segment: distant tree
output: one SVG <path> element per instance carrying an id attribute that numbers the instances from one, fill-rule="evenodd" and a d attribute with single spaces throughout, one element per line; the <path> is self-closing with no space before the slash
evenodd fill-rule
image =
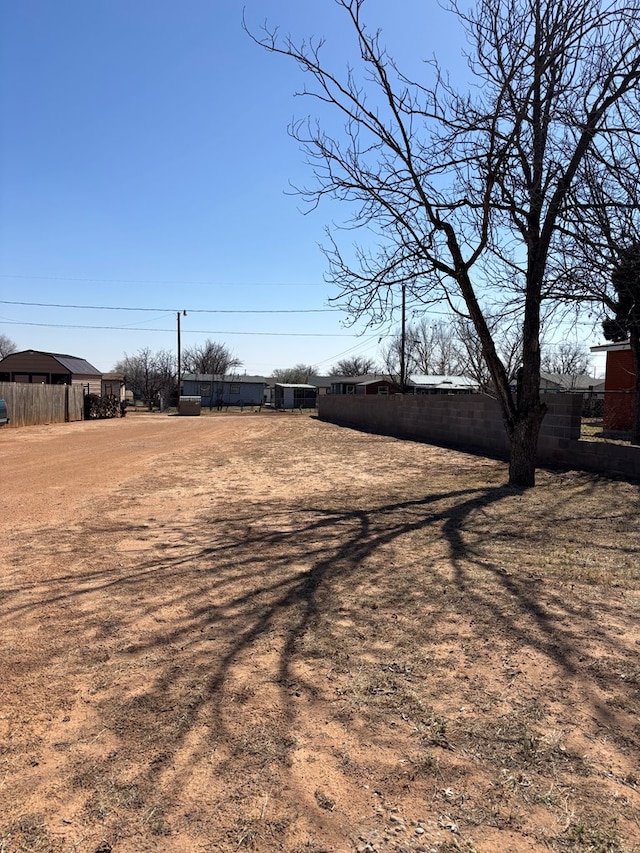
<path id="1" fill-rule="evenodd" d="M 406 376 L 415 373 L 425 375 L 476 375 L 465 369 L 468 363 L 467 345 L 471 340 L 473 352 L 478 352 L 479 358 L 483 362 L 481 349 L 472 325 L 459 317 L 450 320 L 431 322 L 425 318 L 406 327 L 404 345 L 406 369 Z M 399 330 L 383 350 L 384 362 L 391 378 L 397 379 L 400 375 L 400 362 L 402 355 L 402 336 Z"/>
<path id="2" fill-rule="evenodd" d="M 234 369 L 242 366 L 243 362 L 232 353 L 225 344 L 207 339 L 203 344 L 185 348 L 182 353 L 182 368 L 183 372 L 191 373 L 210 374 L 223 376 L 228 374 Z"/>
<path id="3" fill-rule="evenodd" d="M 158 379 L 159 389 L 159 399 L 162 407 L 169 405 L 170 400 L 179 393 L 177 371 L 177 367 L 175 355 L 172 351 L 164 350 L 160 350 L 155 353 L 155 361 Z"/>
<path id="4" fill-rule="evenodd" d="M 301 384 L 306 384 L 310 376 L 316 373 L 317 369 L 314 365 L 297 364 L 291 368 L 279 369 L 274 370 L 272 374 L 272 379 L 278 383 Z"/>
<path id="5" fill-rule="evenodd" d="M 126 388 L 136 396 L 142 399 L 151 409 L 154 403 L 165 406 L 177 391 L 177 371 L 174 354 L 166 350 L 161 350 L 154 353 L 148 347 L 140 350 L 134 355 L 127 355 L 114 366 L 114 372 L 124 373 Z"/>
<path id="6" fill-rule="evenodd" d="M 401 368 L 402 354 L 402 341 L 400 332 L 395 332 L 381 350 L 382 367 L 392 381 L 398 383 L 400 382 L 402 372 Z M 412 368 L 413 363 L 410 356 L 411 356 L 410 350 L 405 346 L 405 375 L 415 372 Z"/>
<path id="7" fill-rule="evenodd" d="M 451 319 L 431 323 L 425 319 L 416 324 L 408 325 L 405 331 L 405 347 L 406 375 L 417 373 L 427 375 L 461 375 L 474 379 L 482 391 L 494 396 L 495 392 L 480 340 L 471 321 L 462 315 L 454 315 Z M 521 338 L 510 322 L 501 318 L 492 320 L 490 326 L 497 350 L 504 365 L 509 381 L 514 383 L 517 370 L 522 360 L 522 349 Z M 401 333 L 397 332 L 381 353 L 390 378 L 400 381 Z"/>
<path id="8" fill-rule="evenodd" d="M 457 355 L 460 367 L 459 373 L 475 380 L 482 392 L 495 397 L 496 393 L 480 340 L 473 324 L 468 317 L 457 315 L 453 320 L 457 345 Z M 503 364 L 510 385 L 514 387 L 518 370 L 522 362 L 522 338 L 517 325 L 513 323 L 509 317 L 494 317 L 489 320 L 489 327 L 496 345 L 496 349 Z"/>
<path id="9" fill-rule="evenodd" d="M 0 359 L 4 358 L 17 350 L 17 346 L 9 337 L 3 334 L 0 334 Z"/>
<path id="10" fill-rule="evenodd" d="M 407 331 L 407 336 L 416 372 L 426 375 L 432 374 L 439 375 L 459 375 L 462 371 L 461 344 L 458 334 L 458 329 L 454 324 L 444 321 L 430 322 L 424 318 L 418 323 L 409 327 Z"/>
<path id="11" fill-rule="evenodd" d="M 375 372 L 375 362 L 373 358 L 362 356 L 354 356 L 354 357 L 341 360 L 329 370 L 329 376 L 363 376 L 367 374 Z"/>
<path id="12" fill-rule="evenodd" d="M 461 373 L 461 350 L 460 343 L 457 339 L 457 329 L 454 324 L 443 321 L 431 322 L 424 318 L 420 322 L 406 325 L 404 337 L 404 359 L 405 365 L 404 376 L 408 378 L 411 374 L 434 375 L 457 375 Z M 401 330 L 398 330 L 382 350 L 383 363 L 389 376 L 393 381 L 402 382 L 403 339 Z"/>
<path id="13" fill-rule="evenodd" d="M 459 374 L 474 379 L 481 391 L 488 394 L 493 395 L 491 376 L 486 363 L 481 345 L 472 323 L 465 317 L 456 317 L 454 321 L 459 348 L 458 355 L 460 367 Z"/>
<path id="14" fill-rule="evenodd" d="M 606 338 L 611 341 L 618 342 L 629 340 L 631 348 L 636 380 L 634 414 L 632 429 L 631 442 L 636 445 L 640 445 L 640 242 L 634 242 L 627 250 L 622 253 L 619 261 L 612 274 L 611 279 L 617 298 L 614 305 L 615 317 L 606 319 L 603 323 L 603 331 Z"/>
<path id="15" fill-rule="evenodd" d="M 549 373 L 576 376 L 590 374 L 590 358 L 586 347 L 566 341 L 553 348 L 543 346 L 542 351 L 541 365 L 543 370 Z"/>

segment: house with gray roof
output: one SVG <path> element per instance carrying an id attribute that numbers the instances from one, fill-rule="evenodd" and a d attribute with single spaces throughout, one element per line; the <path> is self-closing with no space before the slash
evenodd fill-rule
<path id="1" fill-rule="evenodd" d="M 474 379 L 466 376 L 458 375 L 421 375 L 416 374 L 408 376 L 407 389 L 407 393 L 420 394 L 464 394 L 479 393 L 480 389 L 479 383 Z"/>
<path id="2" fill-rule="evenodd" d="M 328 377 L 329 383 L 329 387 L 326 391 L 326 393 L 342 395 L 379 393 L 379 388 L 385 388 L 386 390 L 380 393 L 392 393 L 396 390 L 399 390 L 389 377 L 376 374 L 366 374 L 358 376 L 341 376 L 339 375 Z M 315 384 L 313 376 L 309 378 L 310 383 Z"/>
<path id="3" fill-rule="evenodd" d="M 604 379 L 597 379 L 587 374 L 567 374 L 549 373 L 542 370 L 540 374 L 541 381 L 540 388 L 542 392 L 577 393 L 584 393 L 592 391 L 604 391 Z"/>
<path id="4" fill-rule="evenodd" d="M 186 396 L 200 396 L 202 407 L 222 409 L 230 406 L 241 407 L 262 406 L 265 402 L 265 395 L 266 381 L 264 377 L 243 375 L 221 375 L 188 373 L 182 375 L 182 394 Z"/>

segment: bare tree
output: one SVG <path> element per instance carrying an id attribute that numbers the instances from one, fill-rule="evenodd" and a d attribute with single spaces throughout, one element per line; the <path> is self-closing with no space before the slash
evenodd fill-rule
<path id="1" fill-rule="evenodd" d="M 404 342 L 405 375 L 415 374 L 432 375 L 459 375 L 462 371 L 462 348 L 457 336 L 457 328 L 453 323 L 443 321 L 431 322 L 425 317 L 418 322 L 408 324 L 405 329 Z M 401 374 L 401 362 L 403 355 L 402 331 L 398 330 L 382 350 L 382 357 L 389 376 L 399 383 Z"/>
<path id="2" fill-rule="evenodd" d="M 414 363 L 411 356 L 411 347 L 406 345 L 406 342 L 403 350 L 402 339 L 402 333 L 398 330 L 381 349 L 381 357 L 384 370 L 392 381 L 400 385 L 403 379 L 414 372 Z M 405 361 L 405 369 L 403 371 L 401 366 L 403 357 Z"/>
<path id="3" fill-rule="evenodd" d="M 473 325 L 468 318 L 458 316 L 454 322 L 457 329 L 457 336 L 460 342 L 462 367 L 461 373 L 474 379 L 484 393 L 495 396 L 493 381 L 484 356 L 483 348 Z M 491 333 L 496 345 L 496 349 L 503 364 L 510 386 L 514 388 L 518 370 L 522 362 L 522 341 L 518 326 L 508 320 L 504 321 L 499 318 L 489 319 Z"/>
<path id="4" fill-rule="evenodd" d="M 576 178 L 596 140 L 615 160 L 626 117 L 640 84 L 640 0 L 478 0 L 468 14 L 456 0 L 445 3 L 465 29 L 469 46 L 468 64 L 475 83 L 469 93 L 457 93 L 435 63 L 428 64 L 432 78 L 421 84 L 404 75 L 383 48 L 380 33 L 368 29 L 362 16 L 366 0 L 336 0 L 356 40 L 360 62 L 341 73 L 324 64 L 322 39 L 297 42 L 265 27 L 254 39 L 269 51 L 293 59 L 309 82 L 301 93 L 344 116 L 345 133 L 332 136 L 314 119 L 294 124 L 290 130 L 306 151 L 316 183 L 301 191 L 313 206 L 327 196 L 351 202 L 351 225 L 367 229 L 374 240 L 345 255 L 333 237 L 327 249 L 331 278 L 341 289 L 339 300 L 353 318 L 368 317 L 372 323 L 387 315 L 402 288 L 410 299 L 426 304 L 439 298 L 470 319 L 483 351 L 510 441 L 510 482 L 523 488 L 534 485 L 537 437 L 546 409 L 540 397 L 540 346 L 542 305 L 551 295 L 549 276 L 554 273 L 571 192 L 581 193 Z M 509 376 L 492 334 L 490 316 L 497 306 L 519 321 L 522 352 L 517 395 L 513 394 Z"/>
<path id="5" fill-rule="evenodd" d="M 242 361 L 234 355 L 224 344 L 207 339 L 203 344 L 185 348 L 182 354 L 182 363 L 184 372 L 225 376 L 233 370 L 242 366 Z"/>
<path id="6" fill-rule="evenodd" d="M 150 410 L 156 402 L 162 409 L 177 392 L 177 372 L 174 354 L 167 350 L 161 350 L 154 353 L 148 347 L 140 350 L 134 355 L 127 355 L 114 366 L 114 372 L 124 373 L 126 387 L 147 404 Z"/>
<path id="7" fill-rule="evenodd" d="M 430 323 L 426 318 L 422 318 L 417 324 L 409 326 L 407 333 L 408 342 L 411 348 L 412 359 L 414 368 L 417 372 L 424 374 L 449 375 L 459 375 L 462 371 L 461 347 L 454 324 L 443 321 L 439 321 Z"/>
<path id="8" fill-rule="evenodd" d="M 431 323 L 424 317 L 419 323 L 408 325 L 405 332 L 405 357 L 408 374 L 414 373 L 444 375 L 463 375 L 475 380 L 484 393 L 494 395 L 493 386 L 482 348 L 473 324 L 466 317 L 455 315 L 448 320 Z M 492 334 L 512 387 L 522 359 L 521 339 L 511 323 L 493 319 L 491 323 Z M 383 361 L 391 378 L 399 382 L 400 370 L 400 360 L 402 356 L 401 333 L 397 332 L 382 350 Z"/>
<path id="9" fill-rule="evenodd" d="M 316 373 L 316 367 L 300 363 L 291 368 L 279 369 L 274 370 L 272 374 L 272 379 L 277 383 L 306 384 L 310 376 Z"/>
<path id="10" fill-rule="evenodd" d="M 558 297 L 568 301 L 591 302 L 595 321 L 600 321 L 606 339 L 614 341 L 629 341 L 635 373 L 635 395 L 631 442 L 640 445 L 640 313 L 640 291 L 638 282 L 640 249 L 640 150 L 637 143 L 640 125 L 640 102 L 636 102 L 629 115 L 620 116 L 622 141 L 616 148 L 614 160 L 607 145 L 594 146 L 582 166 L 582 186 L 586 191 L 583 198 L 572 194 L 567 231 L 571 239 L 567 239 L 563 265 L 558 277 L 563 289 Z"/>
<path id="11" fill-rule="evenodd" d="M 7 336 L 3 334 L 0 334 L 0 360 L 11 354 L 16 352 L 17 348 L 16 344 Z"/>
<path id="12" fill-rule="evenodd" d="M 364 356 L 355 356 L 341 360 L 329 370 L 329 376 L 362 376 L 376 371 L 375 359 Z"/>
<path id="13" fill-rule="evenodd" d="M 589 353 L 585 346 L 568 341 L 564 341 L 554 347 L 542 347 L 541 368 L 550 373 L 572 376 L 588 375 L 590 368 L 590 358 Z"/>

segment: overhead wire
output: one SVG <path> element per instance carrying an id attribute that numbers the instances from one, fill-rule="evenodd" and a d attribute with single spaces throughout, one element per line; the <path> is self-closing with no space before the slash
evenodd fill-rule
<path id="1" fill-rule="evenodd" d="M 187 329 L 189 334 L 241 335 L 252 336 L 297 337 L 313 337 L 356 338 L 360 335 L 352 334 L 322 333 L 306 332 L 302 333 L 286 332 L 240 331 L 197 329 Z M 29 322 L 6 320 L 5 324 L 12 325 L 73 329 L 111 330 L 116 331 L 133 331 L 156 332 L 175 332 L 175 329 L 125 326 L 94 325 L 78 324 L 62 324 Z"/>
<path id="2" fill-rule="evenodd" d="M 28 307 L 39 307 L 88 310 L 124 311 L 163 313 L 179 310 L 185 310 L 189 313 L 232 314 L 277 314 L 300 313 L 334 313 L 340 309 L 335 308 L 293 309 L 211 309 L 193 308 L 179 309 L 164 307 L 140 307 L 118 306 L 105 306 L 34 302 L 7 300 L 0 300 L 0 304 Z"/>
<path id="3" fill-rule="evenodd" d="M 37 275 L 7 274 L 0 273 L 0 278 L 7 278 L 23 280 L 52 281 L 61 281 L 85 283 L 132 284 L 171 285 L 187 285 L 213 287 L 312 287 L 325 287 L 330 286 L 325 282 L 269 282 L 223 282 L 199 281 L 175 279 L 171 280 L 143 279 L 121 279 L 86 277 L 41 276 Z"/>
<path id="4" fill-rule="evenodd" d="M 63 303 L 51 303 L 11 300 L 0 300 L 0 304 L 27 307 L 35 307 L 82 310 L 124 311 L 168 314 L 173 313 L 175 309 L 155 307 L 145 307 L 86 305 Z M 362 338 L 359 334 L 338 333 L 302 332 L 238 331 L 206 330 L 189 328 L 185 333 L 198 334 L 276 337 L 326 338 Z M 4 320 L 7 324 L 14 325 L 55 328 L 124 331 L 139 331 L 169 333 L 174 329 L 145 327 L 85 324 L 55 323 L 40 323 L 33 321 Z M 186 308 L 187 314 L 282 314 L 335 313 L 336 308 L 308 309 L 216 309 Z M 359 343 L 349 350 L 360 348 L 364 343 Z"/>

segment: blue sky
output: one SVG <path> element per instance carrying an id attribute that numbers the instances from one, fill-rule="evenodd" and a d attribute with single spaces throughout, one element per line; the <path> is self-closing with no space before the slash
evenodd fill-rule
<path id="1" fill-rule="evenodd" d="M 303 216 L 300 199 L 288 193 L 289 184 L 310 182 L 303 155 L 286 133 L 290 119 L 307 115 L 311 104 L 293 96 L 302 79 L 296 66 L 256 48 L 241 28 L 242 12 L 256 29 L 266 18 L 294 35 L 326 34 L 329 55 L 344 65 L 353 51 L 331 0 L 184 0 L 3 0 L 0 27 L 0 329 L 22 349 L 52 350 L 84 357 L 106 372 L 124 355 L 145 347 L 175 349 L 177 310 L 188 312 L 181 322 L 183 347 L 211 338 L 224 343 L 243 361 L 246 372 L 263 374 L 301 362 L 315 364 L 322 373 L 346 354 L 376 355 L 380 334 L 345 326 L 342 312 L 328 307 L 332 288 L 323 282 L 327 263 L 319 248 L 325 225 L 344 216 L 344 211 L 328 203 Z M 415 62 L 436 52 L 450 68 L 462 67 L 457 24 L 431 0 L 368 0 L 367 19 L 383 28 L 392 55 Z M 69 306 L 101 306 L 100 310 Z"/>

